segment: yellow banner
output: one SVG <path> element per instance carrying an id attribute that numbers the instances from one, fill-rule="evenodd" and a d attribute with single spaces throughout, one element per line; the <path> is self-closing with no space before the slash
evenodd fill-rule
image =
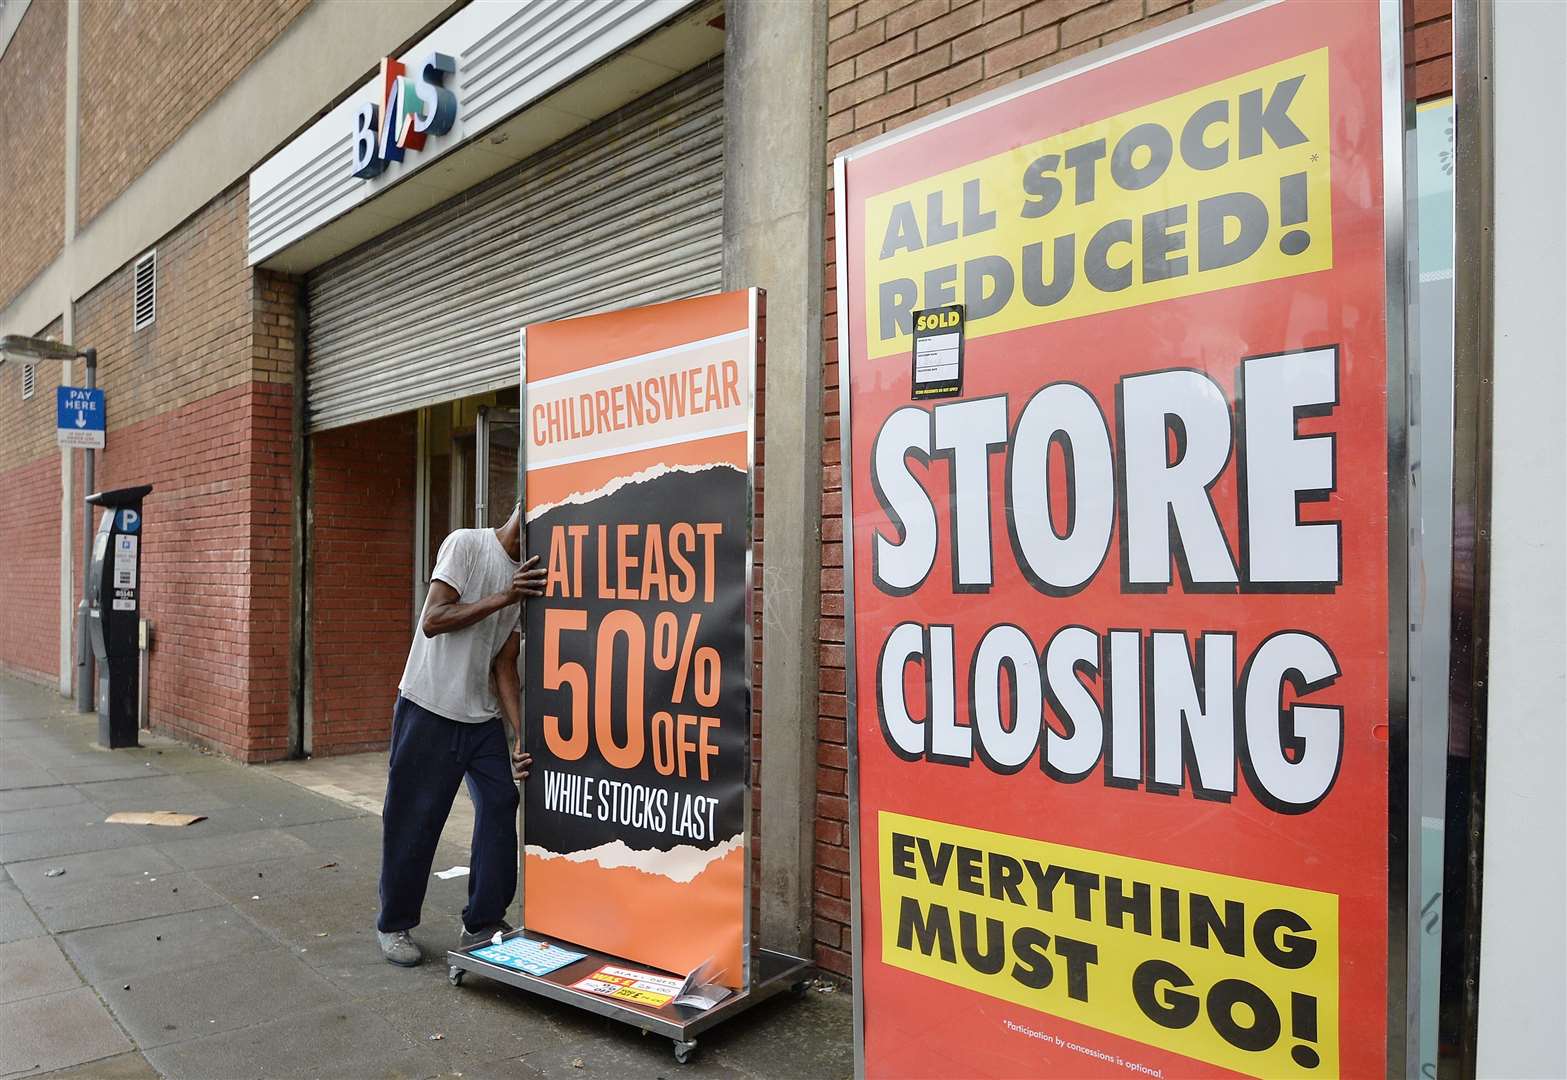
<path id="1" fill-rule="evenodd" d="M 930 821 L 884 811 L 878 814 L 883 962 L 1014 1004 L 1254 1077 L 1338 1076 L 1339 958 L 1338 898 L 1333 895 Z M 1064 1037 L 1022 1013 L 1012 1027 L 1066 1046 Z M 1118 1052 L 1073 1042 L 1072 1050 L 1115 1060 Z"/>
<path id="2" fill-rule="evenodd" d="M 1320 49 L 926 178 L 868 199 L 865 208 L 865 304 L 870 358 L 909 351 L 913 312 L 954 303 L 966 303 L 969 338 L 1327 269 L 1332 266 L 1327 49 Z"/>

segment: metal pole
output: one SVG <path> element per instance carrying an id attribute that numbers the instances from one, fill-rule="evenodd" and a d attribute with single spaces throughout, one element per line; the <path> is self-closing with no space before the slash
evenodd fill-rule
<path id="1" fill-rule="evenodd" d="M 85 501 L 87 496 L 95 493 L 95 450 L 85 447 L 83 491 L 82 592 L 77 611 L 78 641 L 78 656 L 76 690 L 76 705 L 78 713 L 88 713 L 94 711 L 94 656 L 90 641 L 88 599 L 90 589 L 91 555 L 94 538 L 92 505 Z M 95 389 L 97 360 L 95 348 L 86 348 L 81 355 L 86 363 L 86 388 Z"/>

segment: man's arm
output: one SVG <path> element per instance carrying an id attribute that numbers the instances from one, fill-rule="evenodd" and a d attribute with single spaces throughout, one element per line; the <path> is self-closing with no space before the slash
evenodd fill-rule
<path id="1" fill-rule="evenodd" d="M 540 556 L 534 555 L 522 564 L 506 590 L 479 599 L 470 603 L 463 603 L 458 592 L 451 584 L 439 579 L 432 582 L 428 599 L 421 621 L 421 630 L 429 637 L 464 629 L 508 606 L 517 603 L 525 597 L 542 595 L 547 571 L 537 566 Z"/>
<path id="2" fill-rule="evenodd" d="M 517 669 L 520 635 L 514 633 L 507 636 L 506 642 L 496 657 L 492 668 L 496 684 L 500 706 L 510 745 L 514 778 L 521 781 L 527 778 L 532 757 L 524 752 L 520 713 L 520 683 Z"/>

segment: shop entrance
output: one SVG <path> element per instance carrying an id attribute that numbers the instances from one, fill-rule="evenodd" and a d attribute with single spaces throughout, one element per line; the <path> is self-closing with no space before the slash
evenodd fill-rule
<path id="1" fill-rule="evenodd" d="M 520 431 L 517 390 L 505 389 L 419 409 L 414 585 L 411 618 L 416 621 L 423 605 L 441 544 L 450 533 L 460 528 L 497 527 L 505 522 L 519 498 Z"/>

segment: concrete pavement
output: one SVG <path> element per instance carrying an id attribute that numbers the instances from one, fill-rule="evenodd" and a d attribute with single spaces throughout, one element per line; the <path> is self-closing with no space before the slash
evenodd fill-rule
<path id="1" fill-rule="evenodd" d="M 95 748 L 96 718 L 78 717 L 54 691 L 0 675 L 0 1080 L 36 1076 L 105 1078 L 380 1077 L 842 1077 L 851 1073 L 851 1006 L 846 993 L 786 996 L 701 1036 L 697 1059 L 683 1067 L 674 1062 L 668 1041 L 477 978 L 451 988 L 440 961 L 407 971 L 382 962 L 373 941 L 380 821 L 372 813 L 268 774 L 144 733 L 141 749 L 108 751 Z M 458 933 L 467 879 L 432 880 L 423 925 L 413 933 L 428 954 L 440 957 Z M 183 828 L 104 824 L 111 811 L 158 809 L 203 813 L 208 820 Z M 443 843 L 436 867 L 468 862 L 466 849 Z"/>

